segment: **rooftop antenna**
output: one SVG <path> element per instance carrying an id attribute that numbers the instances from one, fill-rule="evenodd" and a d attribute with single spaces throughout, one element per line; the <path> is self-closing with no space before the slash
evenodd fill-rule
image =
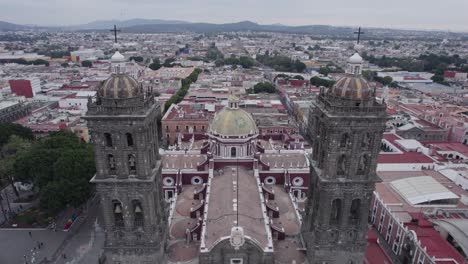
<path id="1" fill-rule="evenodd" d="M 118 29 L 117 28 L 115 24 L 114 27 L 114 28 L 109 31 L 114 33 L 114 40 L 116 44 L 117 42 L 117 32 L 119 32 L 122 30 Z"/>
<path id="2" fill-rule="evenodd" d="M 365 32 L 361 31 L 361 27 L 360 27 L 357 29 L 359 30 L 353 33 L 358 35 L 357 40 L 357 44 L 361 43 L 360 42 L 360 38 L 362 34 L 365 34 L 363 33 Z"/>

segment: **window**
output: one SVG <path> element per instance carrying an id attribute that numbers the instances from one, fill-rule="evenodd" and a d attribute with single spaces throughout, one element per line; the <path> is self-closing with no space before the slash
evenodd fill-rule
<path id="1" fill-rule="evenodd" d="M 231 149 L 231 157 L 236 157 L 236 149 L 237 148 L 233 147 Z"/>
<path id="2" fill-rule="evenodd" d="M 205 131 L 205 126 L 202 126 L 202 131 Z"/>
<path id="3" fill-rule="evenodd" d="M 366 174 L 369 164 L 368 155 L 365 154 L 361 156 L 360 160 L 359 160 L 357 173 L 360 175 Z"/>
<path id="4" fill-rule="evenodd" d="M 166 132 L 170 132 L 169 126 L 166 126 Z"/>
<path id="5" fill-rule="evenodd" d="M 132 134 L 128 133 L 126 133 L 127 145 L 128 146 L 130 147 L 133 146 L 134 143 L 133 140 Z"/>
<path id="6" fill-rule="evenodd" d="M 363 148 L 369 148 L 372 142 L 372 137 L 370 133 L 365 133 L 364 136 L 363 140 L 361 144 Z"/>
<path id="7" fill-rule="evenodd" d="M 188 133 L 189 129 L 189 126 L 185 126 L 185 129 Z"/>
<path id="8" fill-rule="evenodd" d="M 345 155 L 343 153 L 338 160 L 337 167 L 337 175 L 345 175 L 346 171 L 346 167 L 347 159 Z"/>
<path id="9" fill-rule="evenodd" d="M 114 156 L 112 154 L 108 154 L 107 158 L 108 162 L 108 168 L 111 172 L 115 172 L 116 167 L 114 166 L 116 165 Z"/>
<path id="10" fill-rule="evenodd" d="M 116 227 L 122 227 L 124 226 L 123 213 L 123 208 L 121 203 L 117 200 L 113 200 L 112 203 L 113 203 L 113 207 L 114 223 Z"/>
<path id="11" fill-rule="evenodd" d="M 241 258 L 231 258 L 230 260 L 230 264 L 243 264 L 243 259 Z"/>
<path id="12" fill-rule="evenodd" d="M 134 226 L 137 227 L 143 227 L 144 222 L 143 211 L 141 203 L 139 200 L 135 200 L 131 203 L 133 203 L 134 221 Z"/>
<path id="13" fill-rule="evenodd" d="M 348 145 L 349 141 L 349 137 L 348 133 L 344 133 L 341 137 L 340 143 L 340 147 L 346 147 Z"/>
<path id="14" fill-rule="evenodd" d="M 106 146 L 108 147 L 112 147 L 113 145 L 112 138 L 110 133 L 104 133 L 105 141 Z"/>
<path id="15" fill-rule="evenodd" d="M 341 213 L 342 203 L 341 199 L 336 199 L 332 201 L 331 211 L 330 220 L 330 225 L 337 225 L 340 223 L 341 219 Z"/>
<path id="16" fill-rule="evenodd" d="M 129 154 L 128 157 L 128 162 L 129 172 L 133 174 L 137 173 L 136 172 L 136 159 L 134 154 Z"/>
<path id="17" fill-rule="evenodd" d="M 351 204 L 350 212 L 349 217 L 350 221 L 354 223 L 356 223 L 359 221 L 360 217 L 360 212 L 361 204 L 360 199 L 354 199 Z"/>

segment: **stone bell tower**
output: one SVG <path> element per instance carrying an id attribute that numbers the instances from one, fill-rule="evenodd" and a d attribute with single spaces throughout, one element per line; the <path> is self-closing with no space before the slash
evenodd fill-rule
<path id="1" fill-rule="evenodd" d="M 305 209 L 304 219 L 302 227 L 302 238 L 307 250 L 307 256 L 309 263 L 346 264 L 358 264 L 363 263 L 364 253 L 367 245 L 368 217 L 370 200 L 377 180 L 376 169 L 378 156 L 387 118 L 386 113 L 386 105 L 376 102 L 374 92 L 361 74 L 363 59 L 357 53 L 349 58 L 346 75 L 336 82 L 334 86 L 326 91 L 322 89 L 315 105 L 311 111 L 311 131 L 313 147 L 309 201 Z"/>
<path id="2" fill-rule="evenodd" d="M 91 182 L 96 184 L 97 191 L 100 196 L 105 223 L 106 240 L 104 250 L 107 260 L 111 263 L 155 263 L 162 258 L 166 239 L 167 225 L 167 213 L 161 191 L 161 184 L 160 179 L 161 167 L 158 142 L 157 115 L 160 107 L 154 103 L 152 92 L 143 90 L 136 80 L 122 73 L 114 73 L 99 89 L 96 102 L 88 101 L 88 110 L 86 118 L 95 150 L 96 167 L 97 171 Z"/>

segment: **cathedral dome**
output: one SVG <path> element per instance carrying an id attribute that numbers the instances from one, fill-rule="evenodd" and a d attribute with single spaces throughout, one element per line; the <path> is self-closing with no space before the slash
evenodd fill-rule
<path id="1" fill-rule="evenodd" d="M 139 85 L 137 81 L 131 77 L 125 74 L 117 74 L 112 74 L 111 77 L 106 80 L 99 90 L 98 95 L 105 98 L 118 99 L 122 99 L 135 97 L 140 94 L 140 89 Z"/>
<path id="2" fill-rule="evenodd" d="M 235 108 L 227 107 L 222 110 L 216 114 L 210 126 L 210 132 L 214 134 L 218 134 L 226 136 L 240 136 L 252 134 L 257 132 L 257 127 L 255 122 L 251 115 L 247 112 L 241 109 Z"/>
<path id="3" fill-rule="evenodd" d="M 344 98 L 348 99 L 359 100 L 366 99 L 370 98 L 372 94 L 372 90 L 368 82 L 361 76 L 347 74 L 345 77 L 343 77 L 336 82 L 330 90 L 330 93 L 335 96 Z"/>
<path id="4" fill-rule="evenodd" d="M 366 100 L 372 97 L 372 90 L 368 82 L 361 76 L 362 70 L 362 65 L 364 61 L 362 57 L 358 53 L 354 53 L 348 60 L 348 63 L 346 71 L 346 75 L 337 81 L 330 90 L 329 93 L 334 96 L 352 100 Z"/>

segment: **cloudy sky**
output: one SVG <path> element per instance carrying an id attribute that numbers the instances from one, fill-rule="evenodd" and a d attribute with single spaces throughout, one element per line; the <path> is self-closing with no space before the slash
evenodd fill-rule
<path id="1" fill-rule="evenodd" d="M 263 24 L 279 23 L 289 25 L 299 25 L 320 24 L 374 27 L 450 30 L 455 31 L 468 31 L 468 0 L 319 0 L 168 0 L 0 0 L 0 21 L 5 21 L 22 24 L 55 25 L 64 25 L 81 24 L 96 20 L 143 18 L 183 20 L 193 22 L 201 22 L 224 23 L 248 20 Z"/>

